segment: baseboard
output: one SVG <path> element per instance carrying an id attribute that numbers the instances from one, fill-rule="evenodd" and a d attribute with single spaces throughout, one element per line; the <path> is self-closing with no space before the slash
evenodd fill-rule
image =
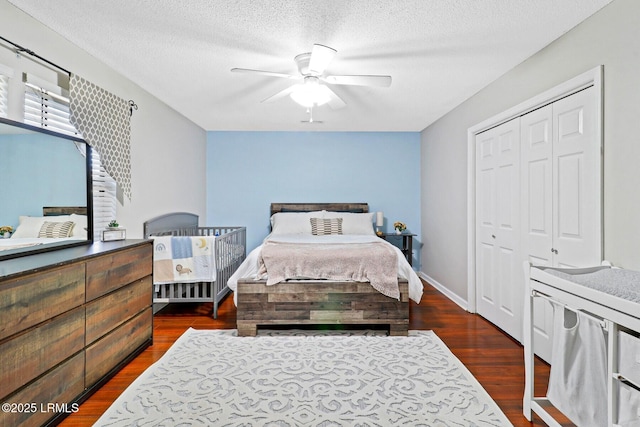
<path id="1" fill-rule="evenodd" d="M 468 311 L 468 306 L 467 301 L 463 299 L 455 293 L 451 292 L 448 288 L 441 284 L 437 281 L 421 271 L 417 273 L 419 277 L 426 281 L 437 290 L 447 297 L 466 311 Z"/>

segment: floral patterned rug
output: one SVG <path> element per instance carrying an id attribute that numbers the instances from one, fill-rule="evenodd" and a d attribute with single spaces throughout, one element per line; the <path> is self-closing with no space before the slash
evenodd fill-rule
<path id="1" fill-rule="evenodd" d="M 108 426 L 160 425 L 165 426 L 410 426 L 510 426 L 507 418 L 473 376 L 432 331 L 410 331 L 408 337 L 380 336 L 374 332 L 306 331 L 259 331 L 258 337 L 237 337 L 235 330 L 189 330 L 181 336 L 161 359 L 147 369 L 112 405 L 95 425 Z"/>

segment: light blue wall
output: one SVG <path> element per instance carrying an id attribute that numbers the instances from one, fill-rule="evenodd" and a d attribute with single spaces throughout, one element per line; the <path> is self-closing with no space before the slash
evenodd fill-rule
<path id="1" fill-rule="evenodd" d="M 247 246 L 250 251 L 260 244 L 269 231 L 269 211 L 271 202 L 367 202 L 372 212 L 383 211 L 385 216 L 385 231 L 392 231 L 393 221 L 404 221 L 410 231 L 415 233 L 413 263 L 414 269 L 419 269 L 420 215 L 420 134 L 416 132 L 212 132 L 207 134 L 207 212 L 206 225 L 239 225 L 247 227 Z"/>
<path id="2" fill-rule="evenodd" d="M 2 163 L 0 167 L 0 185 L 3 199 L 0 203 L 0 225 L 11 225 L 15 228 L 18 224 L 18 215 L 42 216 L 42 206 L 86 206 L 86 160 L 72 141 L 37 133 L 27 134 L 12 134 L 0 135 L 0 144 Z"/>

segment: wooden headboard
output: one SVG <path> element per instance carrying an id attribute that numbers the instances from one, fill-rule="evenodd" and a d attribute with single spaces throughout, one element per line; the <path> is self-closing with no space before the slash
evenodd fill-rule
<path id="1" fill-rule="evenodd" d="M 57 206 L 59 207 L 43 207 L 43 216 L 50 216 L 69 215 L 73 214 L 82 215 L 87 215 L 87 207 Z"/>
<path id="2" fill-rule="evenodd" d="M 370 211 L 367 203 L 271 203 L 271 215 L 281 212 L 307 212 L 325 210 L 330 211 L 343 212 L 366 213 Z"/>

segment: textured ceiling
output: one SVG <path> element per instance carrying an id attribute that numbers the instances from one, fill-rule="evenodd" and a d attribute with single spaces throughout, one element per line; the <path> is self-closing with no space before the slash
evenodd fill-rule
<path id="1" fill-rule="evenodd" d="M 329 130 L 352 131 L 420 131 L 494 80 L 587 18 L 611 0 L 264 0 L 8 0 L 13 4 L 102 61 L 207 130 Z M 286 79 L 231 73 L 233 67 L 259 69 L 285 73 L 297 73 L 294 55 L 310 51 L 314 42 L 330 46 L 339 51 L 327 71 L 333 74 L 390 74 L 394 80 L 389 88 L 338 86 L 331 87 L 347 104 L 346 108 L 334 111 L 327 106 L 314 108 L 314 119 L 323 123 L 306 124 L 300 122 L 309 118 L 304 109 L 287 97 L 271 104 L 260 101 L 295 83 Z"/>

